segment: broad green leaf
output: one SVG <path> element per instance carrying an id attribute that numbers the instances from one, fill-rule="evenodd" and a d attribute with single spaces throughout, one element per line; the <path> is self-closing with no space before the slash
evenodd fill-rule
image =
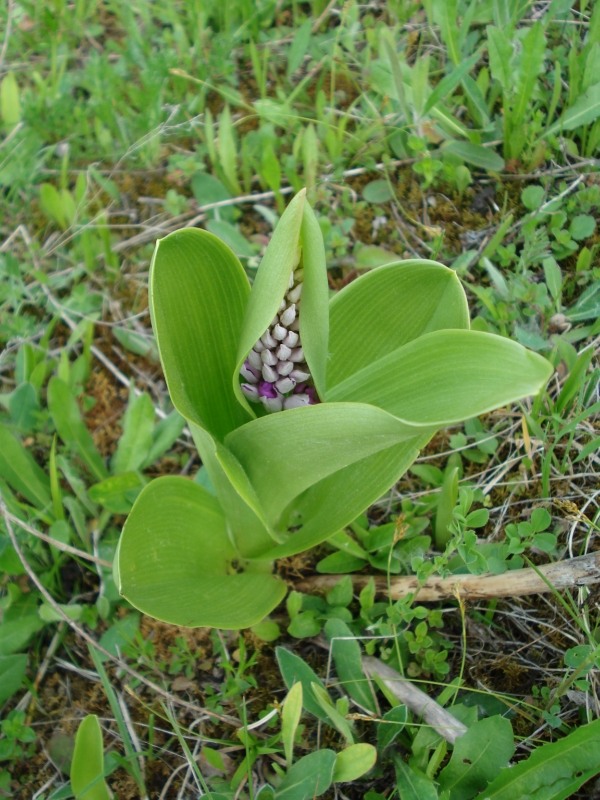
<path id="1" fill-rule="evenodd" d="M 513 87 L 513 78 L 511 64 L 513 52 L 513 47 L 511 42 L 504 31 L 497 27 L 489 25 L 486 29 L 487 35 L 489 59 L 491 73 L 493 78 L 499 82 L 505 92 L 509 92 Z"/>
<path id="2" fill-rule="evenodd" d="M 362 191 L 363 197 L 368 203 L 375 204 L 380 204 L 389 202 L 394 196 L 392 188 L 387 180 L 383 179 L 376 179 L 365 185 Z"/>
<path id="3" fill-rule="evenodd" d="M 130 472 L 139 469 L 146 458 L 151 446 L 155 414 L 154 406 L 149 396 L 145 393 L 137 395 L 132 391 L 129 398 L 128 405 L 123 418 L 123 432 L 119 440 L 117 448 L 112 460 L 111 467 L 114 474 Z"/>
<path id="4" fill-rule="evenodd" d="M 275 228 L 257 272 L 247 304 L 237 347 L 237 362 L 234 379 L 237 385 L 237 373 L 248 353 L 263 334 L 277 313 L 282 299 L 288 288 L 288 282 L 291 271 L 297 268 L 300 256 L 300 237 L 305 201 L 305 192 L 301 192 L 290 202 Z"/>
<path id="5" fill-rule="evenodd" d="M 15 619 L 3 620 L 0 626 L 0 656 L 7 656 L 24 649 L 31 637 L 45 626 L 36 612 L 26 615 L 22 615 Z"/>
<path id="6" fill-rule="evenodd" d="M 423 113 L 426 113 L 441 101 L 446 99 L 450 96 L 471 70 L 481 59 L 481 53 L 477 51 L 467 58 L 462 60 L 452 71 L 439 81 L 427 99 L 424 106 Z"/>
<path id="7" fill-rule="evenodd" d="M 243 563 L 230 541 L 224 516 L 216 498 L 196 483 L 181 477 L 163 477 L 155 480 L 142 491 L 129 515 L 122 534 L 118 556 L 118 569 L 121 594 L 140 610 L 166 622 L 191 627 L 207 626 L 231 629 L 248 627 L 260 621 L 284 597 L 286 586 L 271 574 L 269 565 Z M 261 572 L 240 571 L 251 568 L 265 570 Z"/>
<path id="8" fill-rule="evenodd" d="M 246 557 L 258 557 L 277 540 L 267 521 L 259 499 L 244 470 L 231 451 L 213 439 L 208 432 L 191 423 L 192 435 L 202 459 L 203 467 L 206 471 L 223 509 L 227 509 L 227 518 L 229 533 L 240 554 Z"/>
<path id="9" fill-rule="evenodd" d="M 461 421 L 538 392 L 550 377 L 553 369 L 547 360 L 512 341 L 496 335 L 474 331 L 445 330 L 429 333 L 393 352 L 352 376 L 328 392 L 327 400 L 366 403 L 382 408 L 410 424 L 439 427 Z"/>
<path id="10" fill-rule="evenodd" d="M 331 786 L 336 758 L 334 751 L 327 749 L 322 749 L 306 755 L 290 768 L 277 789 L 275 793 L 276 800 L 310 800 L 323 794 Z"/>
<path id="11" fill-rule="evenodd" d="M 504 159 L 490 148 L 480 145 L 465 141 L 452 140 L 443 144 L 441 150 L 459 157 L 464 161 L 477 167 L 492 172 L 497 172 L 502 170 L 505 164 Z"/>
<path id="12" fill-rule="evenodd" d="M 286 761 L 288 766 L 292 765 L 293 757 L 294 741 L 302 710 L 302 684 L 298 681 L 290 689 L 284 701 L 281 716 L 281 734 Z"/>
<path id="13" fill-rule="evenodd" d="M 397 705 L 387 711 L 377 725 L 377 745 L 379 750 L 382 751 L 394 742 L 396 738 L 404 729 L 406 723 L 408 718 L 408 708 L 404 705 Z"/>
<path id="14" fill-rule="evenodd" d="M 223 438 L 228 432 L 249 419 L 249 415 L 235 397 L 231 383 L 236 365 L 236 355 L 243 317 L 249 292 L 249 284 L 237 257 L 212 234 L 196 229 L 185 229 L 171 234 L 157 243 L 150 274 L 150 303 L 153 325 L 171 398 L 178 411 L 189 420 L 208 430 L 217 439 Z"/>
<path id="15" fill-rule="evenodd" d="M 336 755 L 333 777 L 333 782 L 350 782 L 354 781 L 369 771 L 375 765 L 377 758 L 377 751 L 372 745 L 364 743 L 358 743 L 347 747 Z"/>
<path id="16" fill-rule="evenodd" d="M 367 273 L 351 283 L 330 301 L 330 357 L 327 370 L 327 386 L 328 390 L 359 370 L 423 334 L 440 329 L 469 328 L 468 309 L 465 294 L 455 272 L 436 262 L 424 260 L 411 260 L 403 262 L 396 262 Z"/>
<path id="17" fill-rule="evenodd" d="M 485 788 L 485 800 L 513 800 L 520 797 L 526 797 L 530 800 L 566 800 L 582 785 L 600 772 L 600 762 L 597 755 L 600 750 L 600 719 L 581 726 L 565 737 L 555 742 L 538 746 L 527 760 L 503 769 L 495 780 Z"/>
<path id="18" fill-rule="evenodd" d="M 456 740 L 450 761 L 439 774 L 438 779 L 441 791 L 448 791 L 450 800 L 468 800 L 484 789 L 489 782 L 496 776 L 501 768 L 506 767 L 515 750 L 514 737 L 510 723 L 505 717 L 493 716 L 476 722 L 467 732 Z"/>
<path id="19" fill-rule="evenodd" d="M 348 745 L 354 744 L 354 738 L 351 725 L 345 715 L 341 713 L 333 702 L 328 692 L 322 685 L 314 683 L 311 687 L 316 700 L 323 710 L 330 725 L 336 728 L 343 737 Z"/>
<path id="20" fill-rule="evenodd" d="M 226 444 L 246 472 L 272 524 L 276 524 L 284 510 L 291 501 L 312 485 L 346 467 L 393 445 L 414 438 L 415 431 L 379 409 L 365 405 L 349 403 L 341 404 L 329 403 L 299 408 L 257 419 L 231 433 L 226 440 Z"/>
<path id="21" fill-rule="evenodd" d="M 26 654 L 16 654 L 14 655 L 0 656 L 0 703 L 3 703 L 19 690 L 23 682 L 26 675 L 28 658 Z"/>
<path id="22" fill-rule="evenodd" d="M 89 499 L 116 513 L 128 513 L 135 498 L 146 482 L 138 472 L 128 472 L 110 477 L 91 486 L 88 492 Z"/>
<path id="23" fill-rule="evenodd" d="M 68 384 L 57 377 L 52 377 L 49 382 L 47 395 L 49 409 L 60 437 L 66 446 L 75 451 L 84 462 L 94 477 L 99 481 L 109 476 L 103 460 L 94 443 L 93 439 L 82 418 L 76 401 Z"/>
<path id="24" fill-rule="evenodd" d="M 543 135 L 545 137 L 562 130 L 567 131 L 573 130 L 584 126 L 596 120 L 600 115 L 600 82 L 589 87 L 576 101 L 573 105 L 566 109 L 557 122 L 550 126 Z"/>
<path id="25" fill-rule="evenodd" d="M 340 685 L 341 690 L 348 693 L 353 700 L 363 708 L 376 713 L 377 706 L 369 681 L 362 668 L 361 649 L 359 644 L 349 627 L 341 620 L 332 618 L 326 622 L 324 630 L 330 643 L 331 651 Z"/>
<path id="26" fill-rule="evenodd" d="M 175 442 L 181 434 L 185 426 L 185 419 L 180 415 L 178 411 L 173 410 L 169 415 L 159 421 L 153 431 L 153 440 L 149 451 L 146 458 L 140 466 L 144 469 L 154 464 Z"/>
<path id="27" fill-rule="evenodd" d="M 0 476 L 6 480 L 12 488 L 40 510 L 50 506 L 52 502 L 48 477 L 35 461 L 31 455 L 11 432 L 8 427 L 0 423 Z"/>
<path id="28" fill-rule="evenodd" d="M 399 795 L 403 800 L 438 800 L 438 795 L 434 781 L 414 767 L 408 765 L 399 757 L 394 757 L 394 763 L 396 774 L 396 782 Z"/>
<path id="29" fill-rule="evenodd" d="M 97 715 L 88 715 L 81 722 L 77 731 L 70 772 L 71 784 L 76 800 L 110 800 L 111 795 L 104 779 L 104 758 L 102 734 Z"/>
<path id="30" fill-rule="evenodd" d="M 511 118 L 511 125 L 515 128 L 522 125 L 527 113 L 538 77 L 543 70 L 546 41 L 543 24 L 539 20 L 528 29 L 522 41 L 521 48 L 521 55 L 515 97 Z"/>
<path id="31" fill-rule="evenodd" d="M 21 109 L 19 89 L 14 73 L 10 71 L 5 76 L 0 83 L 0 117 L 7 128 L 11 128 L 18 124 L 21 118 Z"/>
<path id="32" fill-rule="evenodd" d="M 283 214 L 273 234 L 257 272 L 248 303 L 238 350 L 237 367 L 233 374 L 234 388 L 239 386 L 238 372 L 246 356 L 271 323 L 288 288 L 289 277 L 295 268 L 302 268 L 304 272 L 300 319 L 300 334 L 305 356 L 318 392 L 323 393 L 328 334 L 328 288 L 323 240 L 317 220 L 305 200 L 305 189 L 293 198 Z"/>
<path id="33" fill-rule="evenodd" d="M 301 658 L 285 648 L 277 647 L 275 652 L 280 671 L 284 682 L 289 691 L 297 683 L 302 684 L 302 699 L 303 707 L 314 716 L 323 721 L 327 721 L 327 716 L 315 698 L 312 685 L 316 684 L 324 688 L 319 678 L 309 665 Z"/>
<path id="34" fill-rule="evenodd" d="M 328 356 L 329 322 L 329 295 L 323 238 L 319 224 L 311 207 L 305 203 L 301 231 L 302 261 L 304 272 L 303 292 L 301 304 L 300 323 L 300 332 L 302 344 L 315 386 L 319 395 L 324 394 L 326 363 Z"/>
<path id="35" fill-rule="evenodd" d="M 431 435 L 427 433 L 386 449 L 344 468 L 313 485 L 296 500 L 291 507 L 296 519 L 303 521 L 301 527 L 290 535 L 286 541 L 269 551 L 268 558 L 279 558 L 301 552 L 321 542 L 331 534 L 349 524 L 370 505 L 383 495 L 401 476 L 416 458 L 420 450 L 429 440 Z"/>

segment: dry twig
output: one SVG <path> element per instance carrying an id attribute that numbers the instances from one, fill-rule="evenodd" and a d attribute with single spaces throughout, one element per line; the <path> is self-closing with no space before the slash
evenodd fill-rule
<path id="1" fill-rule="evenodd" d="M 600 582 L 600 551 L 581 556 L 541 566 L 509 571 L 499 575 L 490 574 L 476 575 L 467 574 L 453 575 L 445 578 L 433 577 L 421 584 L 415 576 L 396 577 L 359 575 L 351 576 L 355 590 L 361 590 L 370 580 L 374 580 L 377 592 L 396 600 L 413 593 L 420 602 L 431 602 L 459 596 L 463 601 L 499 597 L 512 597 L 590 585 Z M 310 577 L 294 585 L 295 589 L 306 592 L 329 591 L 344 575 L 319 575 Z"/>

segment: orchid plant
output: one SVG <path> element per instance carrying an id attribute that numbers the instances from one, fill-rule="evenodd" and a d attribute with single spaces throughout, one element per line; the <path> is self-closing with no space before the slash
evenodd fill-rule
<path id="1" fill-rule="evenodd" d="M 368 272 L 329 299 L 323 241 L 319 225 L 303 190 L 292 200 L 279 221 L 251 286 L 237 256 L 213 234 L 197 229 L 178 230 L 157 243 L 150 273 L 150 310 L 172 403 L 187 420 L 211 486 L 181 476 L 164 476 L 151 481 L 139 495 L 126 522 L 117 553 L 117 578 L 122 595 L 143 612 L 173 624 L 237 629 L 258 623 L 283 599 L 287 587 L 274 571 L 275 560 L 309 549 L 342 529 L 393 486 L 437 430 L 540 391 L 553 370 L 544 358 L 503 337 L 470 330 L 466 297 L 455 272 L 431 260 L 395 262 Z"/>

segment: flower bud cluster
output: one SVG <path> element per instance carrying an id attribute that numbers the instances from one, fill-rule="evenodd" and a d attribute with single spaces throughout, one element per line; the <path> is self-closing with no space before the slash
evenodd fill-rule
<path id="1" fill-rule="evenodd" d="M 242 379 L 241 390 L 250 401 L 262 404 L 270 412 L 279 411 L 317 403 L 318 399 L 304 355 L 299 330 L 299 315 L 303 284 L 303 269 L 297 269 L 291 274 L 288 289 L 276 315 L 269 327 L 253 347 L 240 371 Z"/>

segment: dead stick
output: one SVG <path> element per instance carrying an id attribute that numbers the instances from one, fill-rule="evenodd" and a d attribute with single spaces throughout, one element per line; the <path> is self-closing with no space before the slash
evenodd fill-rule
<path id="1" fill-rule="evenodd" d="M 445 578 L 433 577 L 420 584 L 416 577 L 410 576 L 397 577 L 373 576 L 377 592 L 396 600 L 412 592 L 420 602 L 431 602 L 458 596 L 466 600 L 527 595 L 600 583 L 600 551 L 581 556 L 538 567 L 508 571 L 500 575 L 489 574 L 475 575 L 465 574 L 453 575 Z M 306 592 L 327 591 L 340 581 L 343 575 L 318 575 L 305 579 L 294 585 L 295 589 Z M 352 579 L 355 590 L 361 590 L 372 578 L 367 575 L 353 575 Z"/>
<path id="2" fill-rule="evenodd" d="M 395 670 L 377 658 L 364 656 L 362 660 L 363 668 L 368 677 L 374 678 L 378 677 L 402 704 L 407 706 L 410 710 L 438 732 L 443 738 L 452 743 L 467 731 L 466 726 L 429 696 L 406 679 Z"/>

